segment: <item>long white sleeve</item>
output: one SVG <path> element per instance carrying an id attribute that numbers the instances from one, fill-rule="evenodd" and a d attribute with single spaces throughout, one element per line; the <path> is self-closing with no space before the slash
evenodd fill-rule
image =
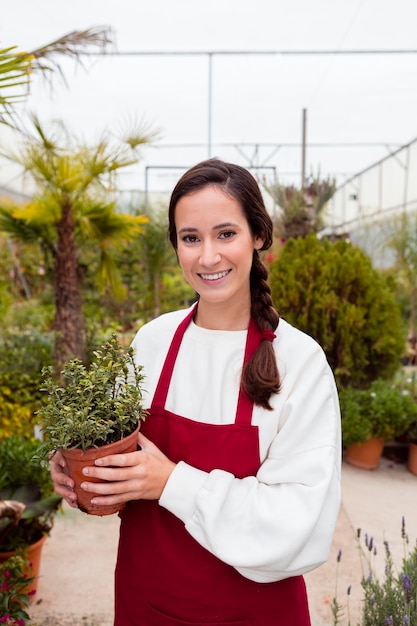
<path id="1" fill-rule="evenodd" d="M 327 560 L 339 508 L 341 448 L 339 407 L 333 376 L 322 350 L 312 339 L 281 320 L 274 345 L 282 380 L 282 390 L 273 400 L 273 412 L 254 407 L 252 423 L 259 426 L 261 466 L 256 476 L 239 479 L 221 469 L 206 473 L 181 461 L 174 469 L 159 502 L 183 521 L 188 532 L 208 550 L 252 580 L 268 582 L 307 572 Z M 192 325 L 185 335 L 175 368 L 166 408 L 191 419 L 215 423 L 229 423 L 234 421 L 240 372 L 246 336 L 245 332 L 208 331 Z M 141 330 L 134 343 L 138 362 L 143 364 L 151 399 L 172 334 L 185 312 L 177 312 L 160 318 Z"/>

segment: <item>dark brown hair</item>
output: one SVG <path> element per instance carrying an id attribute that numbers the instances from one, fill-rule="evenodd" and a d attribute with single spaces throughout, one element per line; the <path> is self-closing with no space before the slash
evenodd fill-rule
<path id="1" fill-rule="evenodd" d="M 209 185 L 216 186 L 239 202 L 244 212 L 252 234 L 265 240 L 261 250 L 266 250 L 272 245 L 273 235 L 273 223 L 267 211 L 257 182 L 248 170 L 235 164 L 224 162 L 218 159 L 209 159 L 196 165 L 183 174 L 172 192 L 169 207 L 169 238 L 175 250 L 177 249 L 177 235 L 175 223 L 175 208 L 180 199 Z M 254 403 L 268 409 L 272 408 L 269 401 L 271 395 L 280 391 L 280 379 L 274 350 L 270 341 L 263 339 L 252 358 L 243 368 L 241 385 Z M 259 255 L 258 250 L 254 250 L 250 278 L 251 304 L 251 316 L 261 330 L 275 330 L 279 322 L 279 314 L 274 307 L 268 282 L 268 272 Z"/>

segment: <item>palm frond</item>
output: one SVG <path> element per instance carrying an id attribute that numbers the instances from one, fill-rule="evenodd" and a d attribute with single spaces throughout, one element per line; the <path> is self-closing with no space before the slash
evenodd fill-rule
<path id="1" fill-rule="evenodd" d="M 33 66 L 35 70 L 39 70 L 43 72 L 46 77 L 48 72 L 58 72 L 66 83 L 61 67 L 55 56 L 73 58 L 79 65 L 84 66 L 82 59 L 82 55 L 92 53 L 90 52 L 104 53 L 112 42 L 112 29 L 107 26 L 100 26 L 81 31 L 73 31 L 39 48 L 33 50 L 29 53 L 34 59 Z"/>
<path id="2" fill-rule="evenodd" d="M 21 209 L 16 205 L 6 205 L 2 204 L 0 207 L 0 231 L 14 239 L 28 243 L 39 242 L 50 247 L 51 243 L 52 234 L 48 225 L 32 222 L 27 219 L 20 213 Z"/>
<path id="3" fill-rule="evenodd" d="M 81 55 L 90 54 L 104 54 L 108 47 L 112 42 L 112 29 L 107 26 L 97 26 L 81 31 L 73 31 L 45 45 L 30 52 L 19 52 L 16 46 L 0 49 L 0 123 L 16 128 L 13 105 L 25 98 L 29 92 L 31 73 L 39 70 L 48 81 L 53 74 L 58 73 L 63 81 L 67 85 L 63 71 L 57 57 L 61 58 L 65 56 L 73 59 L 80 65 L 84 67 Z M 12 92 L 17 89 L 17 93 Z"/>
<path id="4" fill-rule="evenodd" d="M 0 50 L 0 123 L 13 126 L 13 105 L 23 100 L 27 94 L 31 64 L 33 59 L 27 55 L 18 53 L 15 46 L 6 48 Z"/>
<path id="5" fill-rule="evenodd" d="M 77 216 L 77 223 L 83 238 L 86 241 L 93 240 L 99 242 L 106 242 L 106 245 L 119 246 L 126 242 L 131 240 L 136 236 L 142 232 L 144 224 L 148 221 L 145 215 L 136 216 L 118 213 L 116 209 L 115 203 L 102 203 L 96 200 L 90 199 L 90 203 L 86 198 Z"/>

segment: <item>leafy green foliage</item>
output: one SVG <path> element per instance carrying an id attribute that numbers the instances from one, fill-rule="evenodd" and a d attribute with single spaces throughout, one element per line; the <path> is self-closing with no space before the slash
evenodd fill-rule
<path id="1" fill-rule="evenodd" d="M 287 241 L 277 260 L 271 264 L 270 276 L 272 295 L 276 305 L 285 319 L 313 337 L 322 345 L 340 387 L 353 386 L 358 387 L 365 386 L 378 377 L 384 378 L 392 375 L 397 368 L 405 343 L 400 312 L 393 296 L 384 278 L 374 269 L 368 256 L 358 248 L 343 240 L 332 243 L 326 240 L 320 241 L 313 233 L 305 238 L 292 239 Z"/>
<path id="2" fill-rule="evenodd" d="M 131 433 L 136 428 L 139 419 L 144 419 L 145 413 L 142 404 L 142 368 L 135 363 L 133 349 L 123 350 L 115 333 L 95 352 L 89 369 L 78 359 L 73 359 L 65 363 L 62 373 L 62 385 L 55 381 L 52 366 L 42 370 L 45 377 L 44 390 L 48 395 L 47 403 L 38 413 L 46 439 L 42 447 L 42 455 L 61 448 L 80 448 L 84 450 L 91 447 L 97 447 L 118 440 Z"/>
<path id="3" fill-rule="evenodd" d="M 311 175 L 305 182 L 304 188 L 300 189 L 292 185 L 288 186 L 277 183 L 264 186 L 282 211 L 276 223 L 280 236 L 286 238 L 295 237 L 304 237 L 311 231 L 317 232 L 322 226 L 324 213 L 328 202 L 335 192 L 336 186 L 335 180 L 330 178 L 324 179 Z"/>
<path id="4" fill-rule="evenodd" d="M 412 213 L 408 214 L 404 212 L 399 216 L 385 223 L 386 239 L 386 246 L 394 252 L 395 256 L 395 270 L 407 292 L 409 305 L 409 339 L 417 339 L 417 328 L 416 324 L 417 312 L 417 215 Z"/>
<path id="5" fill-rule="evenodd" d="M 11 116 L 13 106 L 25 98 L 28 88 L 29 78 L 34 57 L 26 54 L 17 52 L 17 46 L 0 49 L 0 82 L 1 86 L 0 93 L 0 123 L 7 123 L 7 117 Z"/>
<path id="6" fill-rule="evenodd" d="M 366 389 L 347 388 L 339 393 L 342 422 L 342 432 L 343 442 L 345 446 L 366 441 L 373 435 L 386 441 L 392 440 L 406 432 L 417 419 L 417 405 L 409 394 L 378 378 Z"/>
<path id="7" fill-rule="evenodd" d="M 412 399 L 417 406 L 417 368 L 414 366 L 404 366 L 398 370 L 394 378 L 394 382 L 393 384 L 405 394 L 408 394 Z M 415 419 L 411 424 L 406 431 L 406 439 L 409 443 L 413 443 L 417 444 L 417 415 Z"/>
<path id="8" fill-rule="evenodd" d="M 21 555 L 16 555 L 11 557 L 0 565 L 0 622 L 8 624 L 23 625 L 30 619 L 26 609 L 29 607 L 30 601 L 28 593 L 28 585 L 33 582 L 34 578 L 28 576 L 27 572 L 28 568 L 28 563 Z"/>
<path id="9" fill-rule="evenodd" d="M 0 516 L 0 551 L 7 551 L 30 545 L 38 540 L 52 528 L 54 517 L 63 498 L 54 493 L 48 466 L 41 463 L 35 458 L 39 453 L 41 445 L 39 441 L 32 438 L 21 437 L 15 435 L 4 439 L 0 443 L 0 501 L 7 500 L 22 503 L 25 507 L 21 518 L 16 525 L 9 515 Z"/>
<path id="10" fill-rule="evenodd" d="M 55 58 L 59 55 L 65 55 L 76 60 L 81 65 L 80 54 L 86 49 L 90 48 L 104 51 L 111 41 L 110 37 L 111 31 L 106 27 L 95 27 L 82 31 L 73 31 L 48 44 L 29 52 L 21 51 L 15 46 L 0 49 L 0 122 L 13 127 L 13 113 L 16 104 L 29 95 L 29 85 L 33 71 L 40 71 L 46 76 L 57 72 L 63 79 L 63 70 Z"/>
<path id="11" fill-rule="evenodd" d="M 54 323 L 55 332 L 54 362 L 58 372 L 68 358 L 78 357 L 83 360 L 85 356 L 85 322 L 82 304 L 82 286 L 83 268 L 80 257 L 82 250 L 94 245 L 97 252 L 96 279 L 99 287 L 110 286 L 118 296 L 124 292 L 117 266 L 114 261 L 114 250 L 137 235 L 146 219 L 142 216 L 135 216 L 121 213 L 114 198 L 116 176 L 119 171 L 136 163 L 139 157 L 132 150 L 132 146 L 138 145 L 140 133 L 144 144 L 149 138 L 138 128 L 134 130 L 134 142 L 123 141 L 116 144 L 108 131 L 94 146 L 77 141 L 61 123 L 50 126 L 47 133 L 35 116 L 33 120 L 34 136 L 27 136 L 18 154 L 9 156 L 28 173 L 35 184 L 36 190 L 31 201 L 24 206 L 0 201 L 0 230 L 15 241 L 37 243 L 45 254 L 44 267 L 53 267 L 53 285 L 55 312 Z"/>
<path id="12" fill-rule="evenodd" d="M 19 486 L 34 483 L 39 485 L 41 497 L 45 497 L 53 493 L 53 484 L 49 472 L 49 468 L 37 462 L 33 457 L 39 452 L 40 442 L 34 438 L 22 437 L 15 435 L 0 440 L 0 490 L 2 491 L 7 488 L 15 489 Z"/>
<path id="13" fill-rule="evenodd" d="M 17 331 L 6 331 L 1 335 L 0 347 L 0 437 L 6 437 L 13 433 L 31 435 L 36 422 L 35 413 L 42 403 L 42 397 L 39 389 L 41 382 L 41 368 L 52 363 L 52 349 L 53 339 L 51 333 L 39 332 L 34 329 Z"/>
<path id="14" fill-rule="evenodd" d="M 51 333 L 39 332 L 33 329 L 18 332 L 7 331 L 2 334 L 0 345 L 0 383 L 12 390 L 16 401 L 23 402 L 32 402 L 36 396 L 40 399 L 39 387 L 42 367 L 52 364 L 52 352 L 53 338 Z"/>
<path id="15" fill-rule="evenodd" d="M 361 389 L 348 388 L 339 392 L 339 398 L 342 422 L 342 440 L 345 448 L 355 443 L 361 443 L 367 440 L 373 436 L 371 420 L 369 418 L 369 412 L 370 396 L 369 392 Z"/>

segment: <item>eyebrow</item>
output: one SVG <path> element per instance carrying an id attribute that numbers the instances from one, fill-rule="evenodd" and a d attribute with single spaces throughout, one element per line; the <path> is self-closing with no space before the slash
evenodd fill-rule
<path id="1" fill-rule="evenodd" d="M 213 231 L 228 227 L 238 227 L 238 224 L 236 224 L 229 222 L 225 222 L 227 223 L 222 223 L 214 226 L 212 229 Z M 194 227 L 185 227 L 179 230 L 178 234 L 185 232 L 198 232 L 199 229 Z"/>

